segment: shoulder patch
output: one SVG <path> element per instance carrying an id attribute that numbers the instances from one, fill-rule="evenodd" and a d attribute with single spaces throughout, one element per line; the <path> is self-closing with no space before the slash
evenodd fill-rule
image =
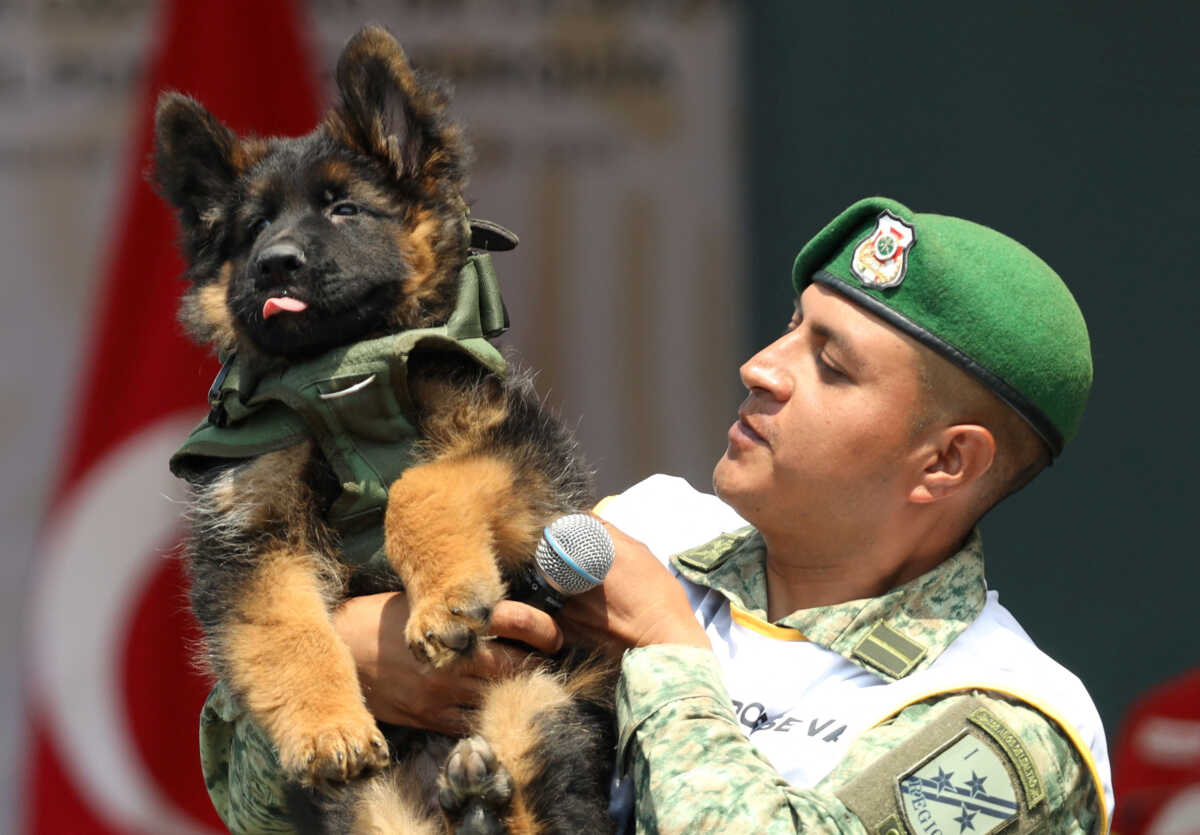
<path id="1" fill-rule="evenodd" d="M 988 833 L 1004 826 L 1018 814 L 1018 805 L 1015 786 L 999 754 L 975 731 L 965 731 L 956 740 L 933 755 L 912 771 L 897 778 L 901 812 L 908 825 L 920 831 L 965 832 Z"/>
<path id="2" fill-rule="evenodd" d="M 991 736 L 1009 757 L 1017 773 L 1025 792 L 1026 803 L 1031 807 L 1037 806 L 1046 796 L 1044 787 L 1032 759 L 1018 735 L 986 708 L 979 708 L 970 714 L 969 719 Z"/>
<path id="3" fill-rule="evenodd" d="M 945 835 L 1036 832 L 1045 824 L 1046 804 L 1040 802 L 1046 795 L 1031 794 L 1022 776 L 1022 761 L 1033 767 L 1023 746 L 1016 749 L 1008 738 L 1017 736 L 987 710 L 976 696 L 953 696 L 950 704 L 931 713 L 932 720 L 880 756 L 874 756 L 862 771 L 835 794 L 873 835 L 932 835 L 939 832 Z M 1003 746 L 981 722 L 988 723 L 1007 740 Z"/>
<path id="4" fill-rule="evenodd" d="M 909 639 L 880 621 L 860 640 L 851 653 L 852 657 L 861 661 L 895 679 L 899 679 L 909 674 L 927 653 L 927 648 Z"/>

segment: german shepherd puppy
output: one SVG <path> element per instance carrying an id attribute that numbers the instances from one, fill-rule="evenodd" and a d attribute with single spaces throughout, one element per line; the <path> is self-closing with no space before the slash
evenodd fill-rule
<path id="1" fill-rule="evenodd" d="M 591 506 L 590 482 L 569 432 L 544 411 L 526 375 L 497 376 L 456 352 L 425 352 L 409 357 L 407 386 L 420 436 L 415 461 L 389 488 L 385 522 L 386 576 L 360 576 L 339 558 L 339 539 L 324 515 L 342 486 L 312 438 L 247 459 L 221 461 L 191 475 L 190 530 L 185 550 L 194 611 L 203 628 L 207 668 L 225 680 L 274 743 L 289 780 L 326 798 L 320 825 L 329 831 L 596 832 L 610 829 L 606 801 L 612 754 L 611 669 L 534 670 L 493 686 L 469 738 L 457 742 L 419 731 L 379 727 L 364 705 L 352 657 L 331 626 L 330 609 L 349 594 L 404 588 L 411 612 L 405 636 L 417 657 L 440 668 L 473 651 L 509 581 L 530 564 L 542 527 L 558 515 Z M 168 92 L 158 102 L 153 180 L 179 216 L 188 282 L 180 317 L 190 336 L 264 374 L 362 340 L 446 323 L 455 303 L 459 274 L 470 252 L 472 232 L 464 199 L 466 144 L 445 115 L 446 99 L 439 87 L 415 76 L 396 41 L 380 28 L 366 28 L 349 41 L 337 64 L 338 101 L 314 132 L 300 138 L 239 138 L 192 98 Z"/>

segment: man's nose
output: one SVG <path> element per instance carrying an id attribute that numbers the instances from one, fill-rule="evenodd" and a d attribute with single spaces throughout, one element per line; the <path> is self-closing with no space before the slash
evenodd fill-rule
<path id="1" fill-rule="evenodd" d="M 780 345 L 781 340 L 777 340 L 754 355 L 740 367 L 739 372 L 743 384 L 752 392 L 758 391 L 780 402 L 786 401 L 791 397 L 794 383 L 792 375 L 781 354 Z"/>

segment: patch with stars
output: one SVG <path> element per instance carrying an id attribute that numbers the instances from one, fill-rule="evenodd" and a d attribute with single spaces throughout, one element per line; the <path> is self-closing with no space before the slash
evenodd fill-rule
<path id="1" fill-rule="evenodd" d="M 971 729 L 897 780 L 901 812 L 911 832 L 930 833 L 940 832 L 946 835 L 962 835 L 969 832 L 983 835 L 997 831 L 1019 814 L 1017 790 L 1000 754 Z"/>

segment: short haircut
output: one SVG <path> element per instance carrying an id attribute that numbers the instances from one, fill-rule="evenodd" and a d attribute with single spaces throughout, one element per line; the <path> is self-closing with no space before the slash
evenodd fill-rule
<path id="1" fill-rule="evenodd" d="M 976 379 L 931 350 L 922 348 L 920 366 L 921 381 L 926 394 L 926 405 L 919 416 L 914 434 L 924 430 L 934 423 L 949 425 L 969 423 L 983 426 L 991 432 L 996 444 L 995 457 L 990 468 L 982 477 L 982 491 L 973 508 L 973 524 L 1002 501 L 1024 487 L 1048 465 L 1051 459 L 1049 449 L 1024 418 Z"/>

